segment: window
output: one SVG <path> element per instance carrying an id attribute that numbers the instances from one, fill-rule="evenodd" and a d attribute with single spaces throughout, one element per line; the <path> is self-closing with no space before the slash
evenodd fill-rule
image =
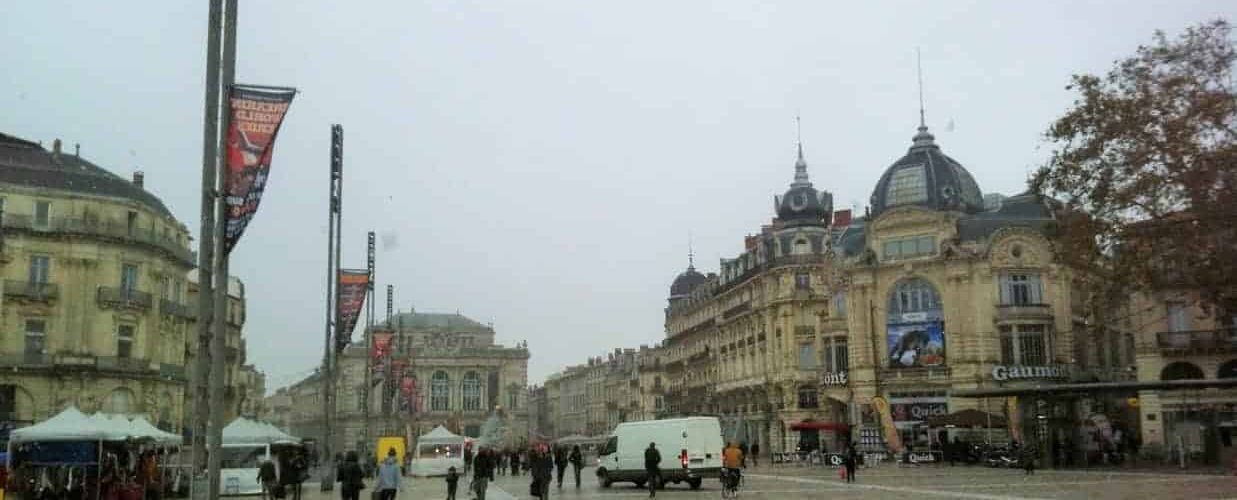
<path id="1" fill-rule="evenodd" d="M 508 409 L 513 411 L 517 409 L 519 405 L 518 395 L 517 389 L 510 389 L 508 396 Z"/>
<path id="2" fill-rule="evenodd" d="M 450 387 L 450 382 L 449 377 L 446 372 L 438 371 L 433 374 L 431 381 L 431 411 L 447 411 L 449 407 Z"/>
<path id="3" fill-rule="evenodd" d="M 39 319 L 30 319 L 25 321 L 25 354 L 39 356 L 45 353 L 46 343 L 46 321 Z"/>
<path id="4" fill-rule="evenodd" d="M 1136 354 L 1135 345 L 1135 339 L 1133 333 L 1125 333 L 1123 335 L 1125 346 L 1125 364 L 1128 366 L 1134 366 Z"/>
<path id="5" fill-rule="evenodd" d="M 816 358 L 813 349 L 813 345 L 809 343 L 803 343 L 799 345 L 799 368 L 802 370 L 812 370 L 817 368 Z"/>
<path id="6" fill-rule="evenodd" d="M 1049 363 L 1049 342 L 1046 325 L 1035 324 L 1011 326 L 1007 325 L 999 326 L 1001 354 L 1001 363 L 1007 365 L 1044 366 Z"/>
<path id="7" fill-rule="evenodd" d="M 655 376 L 654 381 L 654 388 L 658 388 L 658 389 L 662 388 L 662 378 L 659 376 Z"/>
<path id="8" fill-rule="evenodd" d="M 165 276 L 160 278 L 160 298 L 165 300 L 169 300 L 172 298 L 171 295 L 172 281 L 169 277 Z"/>
<path id="9" fill-rule="evenodd" d="M 803 386 L 798 389 L 798 407 L 801 409 L 814 409 L 819 407 L 817 391 L 815 387 L 809 386 Z"/>
<path id="10" fill-rule="evenodd" d="M 847 314 L 847 308 L 846 291 L 837 291 L 833 296 L 833 300 L 834 316 L 841 318 L 845 318 Z"/>
<path id="11" fill-rule="evenodd" d="M 128 211 L 127 216 L 127 234 L 131 237 L 135 235 L 137 227 L 138 214 L 134 211 Z"/>
<path id="12" fill-rule="evenodd" d="M 846 338 L 838 338 L 833 342 L 834 360 L 835 364 L 834 371 L 839 372 L 844 372 L 848 371 L 848 348 Z"/>
<path id="13" fill-rule="evenodd" d="M 809 273 L 805 272 L 799 272 L 795 274 L 795 288 L 798 290 L 811 290 L 811 278 Z"/>
<path id="14" fill-rule="evenodd" d="M 894 171 L 887 188 L 886 197 L 886 205 L 891 206 L 927 201 L 927 190 L 924 164 L 906 166 Z"/>
<path id="15" fill-rule="evenodd" d="M 125 359 L 131 358 L 133 349 L 134 337 L 134 327 L 131 325 L 119 325 L 117 328 L 117 357 Z"/>
<path id="16" fill-rule="evenodd" d="M 34 208 L 34 227 L 37 229 L 50 229 L 50 207 L 51 203 L 47 201 L 35 201 Z"/>
<path id="17" fill-rule="evenodd" d="M 28 276 L 30 284 L 43 284 L 47 283 L 49 279 L 50 263 L 50 257 L 36 255 L 30 257 L 30 264 Z"/>
<path id="18" fill-rule="evenodd" d="M 1186 305 L 1181 302 L 1169 302 L 1166 304 L 1167 310 L 1167 316 L 1168 328 L 1170 332 L 1182 332 L 1191 330 L 1190 323 Z"/>
<path id="19" fill-rule="evenodd" d="M 889 308 L 891 314 L 900 314 L 914 312 L 935 311 L 940 309 L 940 304 L 935 290 L 929 282 L 921 279 L 913 279 L 899 282 L 891 295 Z"/>
<path id="20" fill-rule="evenodd" d="M 918 257 L 935 254 L 935 238 L 932 236 L 916 236 L 885 241 L 882 246 L 883 252 L 883 260 L 894 260 Z"/>
<path id="21" fill-rule="evenodd" d="M 463 410 L 468 411 L 476 411 L 481 410 L 481 397 L 480 390 L 481 386 L 479 377 L 476 372 L 469 372 L 464 375 L 462 390 L 463 402 Z"/>
<path id="22" fill-rule="evenodd" d="M 1020 306 L 1038 304 L 1042 304 L 1042 296 L 1040 279 L 1039 275 L 1030 273 L 1011 273 L 1000 276 L 1000 299 L 1002 305 L 1011 305 Z"/>
<path id="23" fill-rule="evenodd" d="M 120 288 L 124 291 L 128 292 L 136 290 L 138 277 L 137 266 L 133 264 L 122 264 L 120 283 Z"/>

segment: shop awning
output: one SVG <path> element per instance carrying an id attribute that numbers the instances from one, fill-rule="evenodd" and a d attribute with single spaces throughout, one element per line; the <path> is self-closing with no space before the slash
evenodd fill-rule
<path id="1" fill-rule="evenodd" d="M 931 427 L 944 427 L 948 426 L 963 427 L 967 428 L 976 427 L 986 428 L 990 426 L 994 428 L 1001 427 L 1006 427 L 1006 420 L 1004 416 L 987 413 L 979 410 L 971 409 L 965 409 L 953 413 L 932 418 L 926 422 Z"/>
<path id="2" fill-rule="evenodd" d="M 849 426 L 844 423 L 813 421 L 803 421 L 791 424 L 790 429 L 793 430 L 830 430 L 844 432 L 848 430 Z"/>

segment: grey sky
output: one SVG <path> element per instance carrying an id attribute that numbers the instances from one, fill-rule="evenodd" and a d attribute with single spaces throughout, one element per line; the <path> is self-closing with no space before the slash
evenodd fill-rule
<path id="1" fill-rule="evenodd" d="M 854 204 L 860 213 L 882 169 L 906 152 L 917 121 L 914 47 L 922 49 L 928 121 L 945 151 L 968 167 L 985 192 L 1021 192 L 1027 172 L 1047 154 L 1039 135 L 1073 99 L 1063 88 L 1072 72 L 1102 72 L 1161 28 L 1172 33 L 1205 19 L 1233 16 L 1237 4 L 1219 1 L 1053 2 L 939 2 L 531 1 L 350 2 L 334 1 L 242 1 L 237 81 L 301 88 L 278 139 L 270 182 L 260 211 L 233 255 L 231 270 L 248 284 L 250 359 L 269 374 L 268 385 L 285 385 L 311 369 L 321 358 L 329 123 L 345 125 L 345 266 L 364 267 L 365 231 L 377 230 L 391 246 L 379 249 L 379 288 L 395 283 L 397 308 L 460 313 L 495 324 L 500 342 L 530 341 L 530 381 L 613 348 L 659 341 L 668 285 L 686 264 L 688 233 L 694 235 L 698 267 L 711 272 L 772 216 L 772 198 L 792 180 L 795 114 L 803 115 L 803 139 L 813 183 L 834 193 L 838 209 Z M 148 187 L 197 233 L 206 1 L 89 2 L 49 1 L 6 2 L 0 26 L 0 131 L 33 140 L 82 143 L 82 155 L 122 175 L 144 168 Z"/>

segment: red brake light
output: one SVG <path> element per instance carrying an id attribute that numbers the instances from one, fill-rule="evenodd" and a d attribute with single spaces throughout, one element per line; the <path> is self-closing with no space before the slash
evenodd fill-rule
<path id="1" fill-rule="evenodd" d="M 687 449 L 682 449 L 680 455 L 680 461 L 683 468 L 687 468 L 689 463 L 688 454 Z"/>

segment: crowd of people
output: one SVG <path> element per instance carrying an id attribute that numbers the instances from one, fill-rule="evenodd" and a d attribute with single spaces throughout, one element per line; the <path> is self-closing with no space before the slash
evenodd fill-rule
<path id="1" fill-rule="evenodd" d="M 448 498 L 453 500 L 460 477 L 470 476 L 469 491 L 472 498 L 484 500 L 489 483 L 495 479 L 495 475 L 521 476 L 527 474 L 532 478 L 528 494 L 543 499 L 549 498 L 550 487 L 557 477 L 557 487 L 561 489 L 569 467 L 573 469 L 576 489 L 581 487 L 581 471 L 584 466 L 583 453 L 578 445 L 571 448 L 539 444 L 532 446 L 502 449 L 482 448 L 474 454 L 470 448 L 464 450 L 465 469 L 461 475 L 452 468 L 447 475 Z"/>

